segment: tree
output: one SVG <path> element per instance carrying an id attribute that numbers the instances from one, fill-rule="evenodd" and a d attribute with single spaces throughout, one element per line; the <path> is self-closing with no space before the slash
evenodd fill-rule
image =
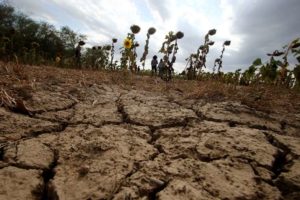
<path id="1" fill-rule="evenodd" d="M 65 52 L 64 53 L 68 56 L 72 56 L 74 53 L 74 49 L 76 45 L 79 41 L 86 40 L 86 36 L 81 34 L 78 34 L 72 30 L 67 26 L 63 26 L 60 31 L 59 36 L 62 41 L 65 48 Z"/>

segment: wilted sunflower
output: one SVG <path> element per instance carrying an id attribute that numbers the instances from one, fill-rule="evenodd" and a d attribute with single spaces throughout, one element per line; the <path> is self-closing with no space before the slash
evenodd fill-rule
<path id="1" fill-rule="evenodd" d="M 116 37 L 115 39 L 114 37 L 112 40 L 113 43 L 116 43 L 117 41 Z"/>
<path id="2" fill-rule="evenodd" d="M 180 31 L 179 30 L 176 34 L 177 39 L 180 39 L 184 37 L 184 33 Z"/>
<path id="3" fill-rule="evenodd" d="M 152 27 L 148 29 L 148 34 L 151 35 L 155 33 L 156 31 L 156 29 Z"/>
<path id="4" fill-rule="evenodd" d="M 127 38 L 125 39 L 123 44 L 126 49 L 130 49 L 132 46 L 132 40 L 129 38 Z"/>
<path id="5" fill-rule="evenodd" d="M 224 42 L 225 47 L 226 46 L 229 46 L 231 43 L 232 42 L 228 40 Z"/>
<path id="6" fill-rule="evenodd" d="M 141 28 L 137 25 L 132 25 L 130 28 L 133 34 L 135 34 L 139 33 L 140 29 Z"/>
<path id="7" fill-rule="evenodd" d="M 212 29 L 210 30 L 209 30 L 208 34 L 211 35 L 215 35 L 216 33 L 216 29 Z"/>

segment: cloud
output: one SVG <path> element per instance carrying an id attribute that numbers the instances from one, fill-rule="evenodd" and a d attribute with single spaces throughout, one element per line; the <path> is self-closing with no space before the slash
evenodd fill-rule
<path id="1" fill-rule="evenodd" d="M 300 29 L 299 22 L 300 15 L 299 13 L 300 5 L 298 0 L 290 0 L 282 1 L 278 0 L 250 1 L 240 0 L 236 1 L 229 0 L 225 1 L 232 9 L 232 23 L 230 29 L 232 34 L 237 35 L 240 40 L 240 45 L 237 52 L 231 52 L 230 58 L 228 60 L 231 65 L 240 64 L 241 66 L 250 65 L 255 58 L 260 57 L 266 60 L 267 58 L 266 53 L 270 53 L 277 49 L 281 49 L 283 45 L 287 44 L 295 38 L 300 36 Z"/>
<path id="2" fill-rule="evenodd" d="M 159 15 L 160 19 L 160 20 L 164 21 L 168 20 L 171 16 L 171 9 L 170 11 L 169 7 L 172 3 L 172 1 L 168 0 L 146 0 L 146 2 L 152 14 L 154 19 L 157 19 Z"/>

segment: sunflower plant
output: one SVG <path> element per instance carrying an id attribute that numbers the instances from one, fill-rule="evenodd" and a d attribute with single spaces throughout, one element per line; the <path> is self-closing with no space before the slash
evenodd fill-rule
<path id="1" fill-rule="evenodd" d="M 114 49 L 114 44 L 117 43 L 117 39 L 115 38 L 112 39 L 111 49 L 111 53 L 110 66 L 111 69 L 115 69 L 115 65 L 113 64 L 114 54 L 115 50 Z"/>
<path id="2" fill-rule="evenodd" d="M 165 40 L 162 44 L 162 46 L 159 52 L 164 54 L 163 59 L 164 67 L 163 71 L 165 71 L 166 76 L 166 80 L 170 80 L 171 76 L 172 67 L 176 60 L 176 55 L 179 49 L 178 44 L 178 39 L 182 39 L 184 37 L 184 33 L 180 31 L 178 31 L 175 35 L 173 31 L 171 31 L 165 36 Z M 171 59 L 170 61 L 170 57 L 171 55 Z"/>
<path id="3" fill-rule="evenodd" d="M 224 42 L 223 45 L 223 46 L 220 57 L 215 60 L 213 69 L 213 73 L 215 73 L 216 66 L 218 63 L 218 74 L 220 74 L 220 69 L 222 68 L 223 60 L 222 62 L 224 52 L 225 50 L 225 46 L 229 46 L 231 43 L 232 42 L 228 40 Z"/>
<path id="4" fill-rule="evenodd" d="M 204 44 L 199 47 L 196 53 L 192 54 L 186 59 L 188 63 L 187 64 L 188 67 L 187 70 L 188 79 L 195 79 L 196 77 L 197 71 L 200 76 L 201 71 L 202 72 L 202 67 L 206 67 L 206 57 L 209 52 L 209 50 L 210 46 L 214 45 L 214 41 L 211 41 L 209 37 L 215 35 L 216 33 L 216 29 L 212 29 L 208 31 L 208 32 L 205 36 L 204 40 Z"/>
<path id="5" fill-rule="evenodd" d="M 40 46 L 40 44 L 36 42 L 32 42 L 31 45 L 30 54 L 31 60 L 30 64 L 32 65 L 33 64 L 38 64 L 39 52 L 38 50 Z"/>
<path id="6" fill-rule="evenodd" d="M 146 58 L 148 54 L 149 50 L 149 42 L 150 36 L 154 34 L 156 31 L 156 29 L 152 27 L 148 29 L 146 43 L 144 48 L 144 52 L 140 60 L 141 63 L 142 61 L 143 70 L 144 70 Z"/>
<path id="7" fill-rule="evenodd" d="M 82 58 L 83 59 L 83 63 L 85 66 L 86 67 L 94 69 L 105 69 L 110 67 L 109 57 L 109 53 L 111 50 L 111 45 L 105 45 L 101 46 L 95 46 L 91 48 L 87 48 Z"/>
<path id="8" fill-rule="evenodd" d="M 300 76 L 299 71 L 297 74 L 297 68 L 299 68 L 299 64 L 295 67 L 293 71 L 288 70 L 289 63 L 288 60 L 289 53 L 291 52 L 298 62 L 299 63 L 300 63 L 300 38 L 297 38 L 284 47 L 285 51 L 284 50 L 283 60 L 283 64 L 281 65 L 280 74 L 280 83 L 285 85 L 289 88 L 292 84 L 293 85 L 291 78 L 290 78 L 292 75 L 293 74 L 296 80 L 296 86 L 298 87 L 300 86 L 299 81 L 300 83 Z"/>
<path id="9" fill-rule="evenodd" d="M 125 38 L 123 43 L 123 47 L 121 47 L 121 55 L 122 53 L 121 62 L 121 68 L 126 69 L 130 69 L 131 72 L 136 71 L 137 67 L 136 60 L 137 56 L 136 49 L 139 45 L 138 42 L 135 41 L 135 35 L 139 33 L 140 31 L 140 27 L 137 25 L 133 25 L 129 28 L 131 29 L 131 33 L 128 33 L 126 38 Z"/>

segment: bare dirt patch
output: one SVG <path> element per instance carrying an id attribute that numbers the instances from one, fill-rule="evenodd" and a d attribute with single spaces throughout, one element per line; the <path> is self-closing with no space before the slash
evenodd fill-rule
<path id="1" fill-rule="evenodd" d="M 113 73 L 60 69 L 48 67 L 26 67 L 26 78 L 21 78 L 6 70 L 1 72 L 0 87 L 11 99 L 12 105 L 2 103 L 0 109 L 0 176 L 1 182 L 0 199 L 125 199 L 283 199 L 300 199 L 299 169 L 300 157 L 300 120 L 297 102 L 287 101 L 287 112 L 283 111 L 278 100 L 274 100 L 275 104 L 273 108 L 267 103 L 265 109 L 260 109 L 264 103 L 265 93 L 251 106 L 250 100 L 246 104 L 234 94 L 231 98 L 227 92 L 216 92 L 209 88 L 205 93 L 203 88 L 196 91 L 195 87 L 201 84 L 196 82 L 175 81 L 168 84 L 156 78 L 143 77 L 124 73 Z M 14 101 L 18 99 L 23 103 L 22 111 Z M 284 98 L 298 98 L 297 94 L 292 93 Z"/>

